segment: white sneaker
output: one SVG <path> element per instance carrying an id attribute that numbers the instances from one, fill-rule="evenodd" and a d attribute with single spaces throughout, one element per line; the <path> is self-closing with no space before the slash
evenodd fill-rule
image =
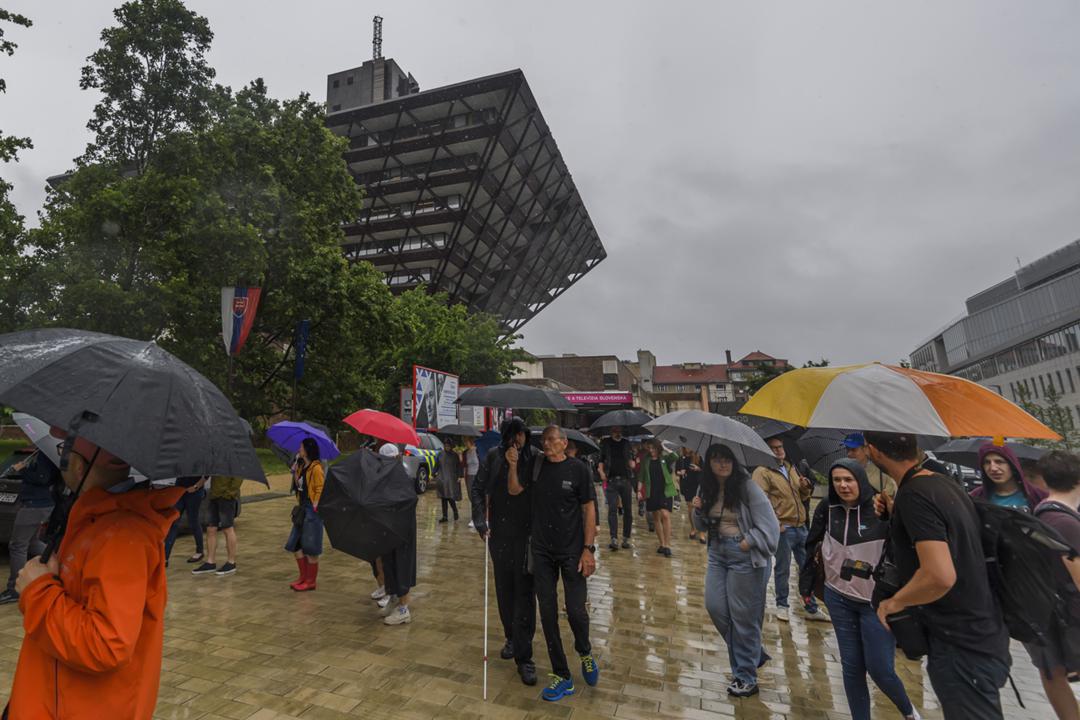
<path id="1" fill-rule="evenodd" d="M 468 528 L 473 529 L 475 529 L 475 526 L 474 521 L 470 520 L 470 521 L 468 524 Z"/>
<path id="2" fill-rule="evenodd" d="M 386 596 L 386 592 L 384 586 L 379 586 L 370 596 L 372 600 L 378 601 Z"/>
<path id="3" fill-rule="evenodd" d="M 383 621 L 385 625 L 393 625 L 406 624 L 411 622 L 411 614 L 408 606 L 398 605 L 393 613 L 385 617 Z"/>
<path id="4" fill-rule="evenodd" d="M 776 610 L 776 620 L 784 622 L 789 622 L 789 609 L 784 607 L 778 607 Z"/>
<path id="5" fill-rule="evenodd" d="M 816 612 L 809 612 L 804 607 L 803 615 L 806 620 L 817 621 L 829 622 L 831 619 L 828 614 L 826 608 L 822 605 L 818 605 Z"/>
<path id="6" fill-rule="evenodd" d="M 381 608 L 380 613 L 381 616 L 386 617 L 392 614 L 396 608 L 398 599 L 395 595 L 389 595 L 377 602 Z"/>
<path id="7" fill-rule="evenodd" d="M 922 720 L 921 716 L 916 709 L 913 708 L 912 714 L 905 716 L 905 720 Z"/>

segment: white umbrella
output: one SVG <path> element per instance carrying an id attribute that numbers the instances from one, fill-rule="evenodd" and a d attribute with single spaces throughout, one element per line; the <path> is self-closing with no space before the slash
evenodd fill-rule
<path id="1" fill-rule="evenodd" d="M 55 466 L 59 467 L 60 461 L 59 453 L 57 449 L 58 445 L 62 441 L 50 435 L 50 425 L 33 416 L 19 412 L 13 412 L 12 417 L 18 427 L 46 458 L 50 460 Z"/>
<path id="2" fill-rule="evenodd" d="M 689 448 L 704 456 L 709 446 L 715 443 L 724 444 L 732 450 L 737 460 L 745 466 L 767 465 L 774 466 L 778 463 L 769 447 L 756 431 L 745 424 L 724 416 L 699 410 L 680 410 L 660 416 L 644 425 L 644 429 L 653 433 L 655 438 Z"/>

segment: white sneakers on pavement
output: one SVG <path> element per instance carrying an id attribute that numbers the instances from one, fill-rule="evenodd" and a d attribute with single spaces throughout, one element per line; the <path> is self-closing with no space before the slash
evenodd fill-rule
<path id="1" fill-rule="evenodd" d="M 380 600 L 386 596 L 386 592 L 384 586 L 379 586 L 376 590 L 372 592 L 370 596 L 372 600 L 376 601 Z"/>
<path id="2" fill-rule="evenodd" d="M 403 605 L 397 605 L 393 610 L 393 612 L 384 618 L 383 622 L 387 625 L 396 625 L 411 623 L 411 614 L 409 608 Z"/>
<path id="3" fill-rule="evenodd" d="M 784 622 L 789 622 L 789 609 L 785 607 L 777 607 L 776 610 L 776 620 Z"/>

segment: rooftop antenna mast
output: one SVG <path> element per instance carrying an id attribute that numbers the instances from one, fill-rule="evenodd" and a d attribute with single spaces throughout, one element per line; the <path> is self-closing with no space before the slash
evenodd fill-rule
<path id="1" fill-rule="evenodd" d="M 373 19 L 373 41 L 372 45 L 373 49 L 373 59 L 378 60 L 383 58 L 382 49 L 382 29 L 383 17 L 375 15 Z"/>

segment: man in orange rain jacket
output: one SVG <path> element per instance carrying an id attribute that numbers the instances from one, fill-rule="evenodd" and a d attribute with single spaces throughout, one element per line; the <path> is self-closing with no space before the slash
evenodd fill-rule
<path id="1" fill-rule="evenodd" d="M 178 512 L 173 508 L 184 488 L 153 490 L 140 486 L 125 489 L 130 469 L 123 461 L 78 437 L 70 448 L 68 468 L 62 472 L 66 486 L 81 491 L 71 510 L 66 532 L 57 552 L 44 565 L 38 557 L 26 564 L 17 581 L 25 634 L 16 669 L 8 713 L 12 720 L 47 718 L 151 718 L 156 704 L 161 670 L 166 589 L 163 540 Z"/>

